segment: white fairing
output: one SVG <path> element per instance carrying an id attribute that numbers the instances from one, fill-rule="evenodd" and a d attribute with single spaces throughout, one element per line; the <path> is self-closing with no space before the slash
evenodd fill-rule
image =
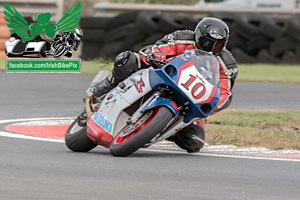
<path id="1" fill-rule="evenodd" d="M 39 42 L 28 42 L 28 44 L 26 46 L 25 52 L 40 52 L 40 51 L 45 44 L 45 41 L 41 41 Z M 30 50 L 30 48 L 33 48 L 33 50 Z"/>
<path id="2" fill-rule="evenodd" d="M 178 80 L 178 85 L 181 90 L 192 100 L 192 102 L 196 104 L 201 103 L 209 99 L 210 96 L 213 90 L 214 86 L 211 84 L 205 79 L 203 77 L 196 68 L 192 65 L 192 66 L 186 68 L 182 70 L 180 76 Z M 190 74 L 191 75 L 192 75 L 196 77 L 196 78 L 192 83 L 185 87 L 182 85 L 187 85 L 188 82 L 191 78 Z"/>
<path id="3" fill-rule="evenodd" d="M 133 74 L 108 93 L 102 102 L 99 109 L 98 114 L 91 118 L 96 122 L 96 123 L 106 131 L 114 136 L 126 125 L 126 121 L 129 117 L 123 110 L 125 109 L 152 90 L 150 86 L 149 79 L 149 69 L 144 69 L 146 70 L 141 70 Z M 111 124 L 109 129 L 104 127 L 103 128 L 104 124 Z M 122 83 L 126 85 L 121 88 Z"/>

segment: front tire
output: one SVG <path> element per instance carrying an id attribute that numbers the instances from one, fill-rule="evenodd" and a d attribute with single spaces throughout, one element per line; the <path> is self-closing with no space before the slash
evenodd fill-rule
<path id="1" fill-rule="evenodd" d="M 117 135 L 113 140 L 110 145 L 110 151 L 113 156 L 125 157 L 133 153 L 146 144 L 164 129 L 168 123 L 173 117 L 173 113 L 169 109 L 165 107 L 158 107 L 150 110 L 146 113 L 133 125 L 128 125 L 123 128 Z"/>
<path id="2" fill-rule="evenodd" d="M 56 58 L 64 55 L 67 51 L 67 47 L 66 47 L 62 45 L 60 45 L 60 47 L 59 45 L 57 49 L 55 49 L 53 57 L 54 56 Z"/>
<path id="3" fill-rule="evenodd" d="M 89 138 L 86 133 L 87 129 L 87 126 L 82 127 L 78 125 L 78 119 L 76 119 L 70 126 L 67 130 L 65 136 L 65 142 L 67 147 L 71 150 L 75 152 L 87 152 L 91 150 L 97 146 L 97 145 L 92 142 Z"/>

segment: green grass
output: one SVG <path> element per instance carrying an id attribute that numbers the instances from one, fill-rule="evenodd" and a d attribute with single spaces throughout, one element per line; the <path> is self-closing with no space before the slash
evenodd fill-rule
<path id="1" fill-rule="evenodd" d="M 226 110 L 211 116 L 208 118 L 208 122 L 205 126 L 206 134 L 206 141 L 210 144 L 216 145 L 227 144 L 239 146 L 257 146 L 266 147 L 272 149 L 296 149 L 300 150 L 300 110 L 265 110 L 261 111 L 257 110 Z"/>
<path id="2" fill-rule="evenodd" d="M 255 127 L 268 128 L 273 127 L 281 123 L 289 122 L 294 121 L 298 119 L 300 120 L 300 111 L 284 110 L 270 110 L 266 111 L 264 110 L 260 111 L 254 110 L 232 110 L 229 112 L 225 112 L 227 113 L 220 112 L 220 114 L 217 114 L 215 119 L 213 123 L 217 124 L 234 126 L 249 127 Z"/>
<path id="3" fill-rule="evenodd" d="M 250 65 L 242 64 L 238 66 L 239 70 L 239 74 L 237 80 L 240 81 L 248 81 L 269 82 L 275 82 L 296 83 L 300 83 L 300 62 L 299 65 L 286 65 L 280 64 L 282 65 L 261 64 L 252 64 Z"/>
<path id="4" fill-rule="evenodd" d="M 5 70 L 5 59 L 4 58 L 0 58 L 0 70 L 3 71 Z"/>
<path id="5" fill-rule="evenodd" d="M 86 61 L 82 61 L 82 73 L 89 74 L 95 74 L 101 70 L 111 70 L 113 67 L 113 62 L 103 59 L 97 59 L 99 60 Z"/>

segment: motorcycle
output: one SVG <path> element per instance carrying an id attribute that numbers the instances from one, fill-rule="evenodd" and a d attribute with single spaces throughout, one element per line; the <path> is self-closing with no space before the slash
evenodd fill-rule
<path id="1" fill-rule="evenodd" d="M 74 42 L 69 43 L 68 39 L 64 38 L 63 39 L 54 41 L 51 42 L 50 49 L 48 53 L 47 51 L 47 55 L 54 56 L 52 57 L 57 58 L 63 56 L 71 57 L 72 56 L 72 52 L 71 52 L 74 47 Z"/>
<path id="2" fill-rule="evenodd" d="M 23 57 L 26 55 L 39 54 L 43 57 L 44 57 L 46 56 L 45 51 L 46 53 L 49 49 L 49 44 L 47 41 L 43 40 L 40 38 L 36 37 L 35 40 L 30 41 L 26 42 L 23 42 L 19 36 L 15 33 L 13 34 L 12 34 L 9 40 L 5 42 L 5 52 L 6 56 L 11 57 Z"/>
<path id="3" fill-rule="evenodd" d="M 214 56 L 207 52 L 199 50 L 189 50 L 162 66 L 156 66 L 138 71 L 120 83 L 108 93 L 97 99 L 91 105 L 89 99 L 86 100 L 85 109 L 70 126 L 65 135 L 65 141 L 68 148 L 73 151 L 78 152 L 87 152 L 99 145 L 110 149 L 110 153 L 114 156 L 128 156 L 143 147 L 148 147 L 153 144 L 168 138 L 183 128 L 194 122 L 196 120 L 207 117 L 214 109 L 219 99 L 219 64 L 217 60 Z M 102 80 L 106 76 L 108 72 L 104 75 L 102 71 L 95 78 L 91 84 Z"/>

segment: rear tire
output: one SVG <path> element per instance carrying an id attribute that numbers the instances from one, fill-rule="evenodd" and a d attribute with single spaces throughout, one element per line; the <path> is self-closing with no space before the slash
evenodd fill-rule
<path id="1" fill-rule="evenodd" d="M 133 153 L 153 139 L 156 135 L 162 131 L 173 117 L 173 113 L 169 109 L 165 107 L 158 107 L 160 108 L 155 108 L 146 113 L 145 115 L 149 114 L 148 118 L 146 118 L 144 122 L 138 126 L 127 135 L 125 131 L 128 126 L 125 126 L 116 136 L 113 140 L 110 145 L 110 151 L 113 156 L 124 157 L 129 155 Z M 137 129 L 141 129 L 139 130 L 136 132 Z M 141 118 L 137 123 L 141 120 Z"/>
<path id="2" fill-rule="evenodd" d="M 77 122 L 78 122 L 78 119 L 76 119 L 70 126 L 67 130 L 65 136 L 65 142 L 67 147 L 71 150 L 75 152 L 87 152 L 96 147 L 97 145 L 92 142 L 89 138 L 86 133 L 87 129 L 87 127 L 80 127 Z"/>

